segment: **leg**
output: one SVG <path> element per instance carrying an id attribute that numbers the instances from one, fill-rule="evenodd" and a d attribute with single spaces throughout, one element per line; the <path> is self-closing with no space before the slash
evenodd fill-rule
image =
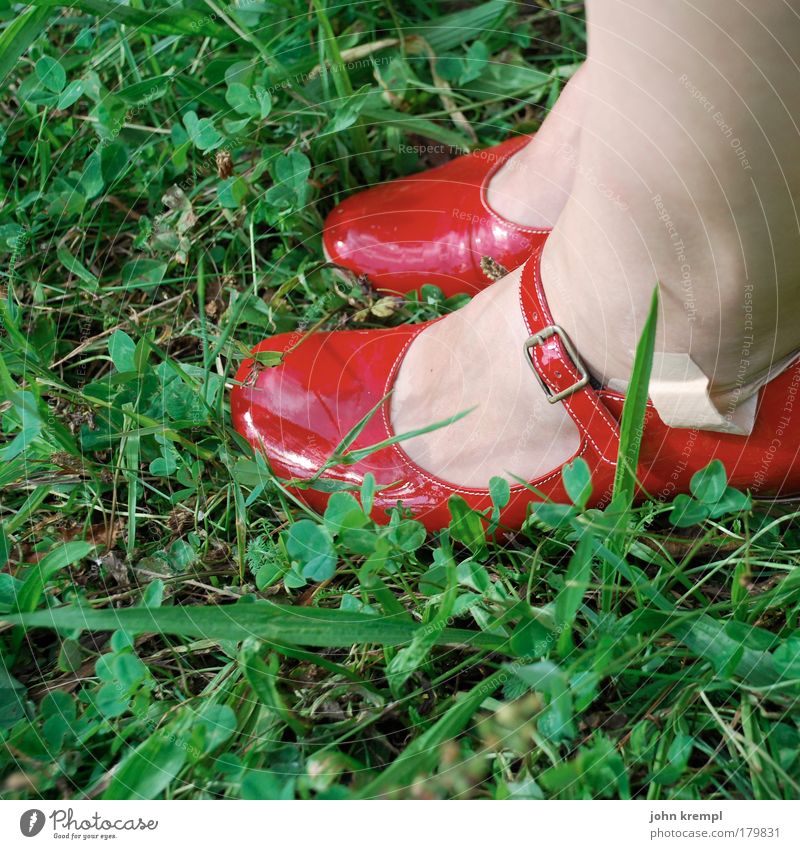
<path id="1" fill-rule="evenodd" d="M 546 249 L 543 272 L 555 317 L 564 324 L 598 376 L 625 379 L 653 286 L 660 284 L 661 310 L 658 349 L 689 354 L 710 379 L 713 393 L 721 403 L 740 386 L 764 376 L 771 364 L 796 350 L 800 340 L 786 307 L 794 303 L 800 288 L 797 199 L 800 195 L 800 159 L 796 156 L 800 94 L 797 78 L 800 59 L 800 4 L 794 0 L 704 0 L 697 2 L 594 0 L 589 5 L 590 57 L 586 83 L 590 91 L 581 138 L 579 164 L 570 198 Z M 598 190 L 598 181 L 615 189 L 612 197 Z"/>
<path id="2" fill-rule="evenodd" d="M 552 227 L 558 219 L 568 199 L 576 170 L 581 128 L 587 105 L 584 68 L 582 67 L 568 82 L 551 111 L 531 142 L 510 160 L 493 178 L 488 188 L 487 199 L 490 207 L 507 219 L 529 227 Z"/>
<path id="3" fill-rule="evenodd" d="M 598 379 L 626 381 L 653 286 L 662 288 L 658 350 L 688 355 L 711 380 L 712 399 L 721 407 L 736 401 L 743 386 L 764 377 L 771 365 L 800 347 L 800 337 L 790 310 L 800 286 L 798 219 L 794 201 L 800 192 L 800 163 L 796 155 L 800 91 L 796 83 L 800 54 L 800 20 L 797 0 L 701 0 L 695 2 L 592 0 L 589 4 L 589 57 L 580 81 L 588 94 L 572 190 L 544 253 L 543 278 L 552 311 Z M 413 344 L 402 366 L 392 404 L 394 427 L 399 433 L 473 406 L 476 412 L 452 426 L 406 443 L 406 449 L 421 465 L 459 484 L 483 486 L 489 475 L 512 473 L 524 478 L 565 461 L 578 439 L 573 425 L 553 407 L 543 407 L 523 355 L 524 329 L 514 321 L 515 279 L 510 274 L 458 314 L 434 325 Z"/>

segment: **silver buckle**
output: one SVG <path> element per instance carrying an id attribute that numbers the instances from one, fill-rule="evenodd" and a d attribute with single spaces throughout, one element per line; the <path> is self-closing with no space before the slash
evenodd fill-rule
<path id="1" fill-rule="evenodd" d="M 546 395 L 549 403 L 554 404 L 573 394 L 588 384 L 590 379 L 589 374 L 580 357 L 563 329 L 557 325 L 550 325 L 531 335 L 524 344 L 528 363 Z M 528 353 L 530 349 L 542 343 L 554 335 L 558 336 L 562 343 L 573 364 L 580 374 L 580 379 L 570 386 L 557 393 L 553 393 L 536 369 L 532 357 Z"/>

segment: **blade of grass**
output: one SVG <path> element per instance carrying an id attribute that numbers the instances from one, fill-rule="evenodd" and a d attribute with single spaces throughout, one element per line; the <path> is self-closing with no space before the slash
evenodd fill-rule
<path id="1" fill-rule="evenodd" d="M 49 8 L 29 8 L 8 25 L 0 36 L 0 83 L 4 82 L 7 76 L 16 66 L 18 60 L 26 51 L 43 30 L 53 13 Z"/>
<path id="2" fill-rule="evenodd" d="M 337 39 L 323 3 L 318 0 L 314 0 L 313 4 L 321 32 L 324 34 L 324 48 L 329 57 L 331 74 L 339 98 L 344 102 L 353 97 L 353 88 L 344 63 L 342 59 Z M 349 131 L 355 151 L 359 154 L 358 160 L 368 182 L 374 181 L 377 177 L 362 119 L 358 118 Z"/>
<path id="3" fill-rule="evenodd" d="M 381 616 L 331 609 L 286 606 L 265 602 L 225 606 L 197 606 L 178 608 L 129 608 L 118 610 L 93 610 L 71 607 L 4 616 L 3 621 L 30 628 L 40 627 L 97 631 L 121 629 L 133 634 L 151 633 L 174 634 L 220 640 L 236 640 L 254 636 L 269 641 L 319 647 L 348 647 L 358 643 L 392 646 L 406 645 L 423 626 L 406 621 L 400 617 Z M 435 641 L 440 645 L 459 645 L 506 652 L 506 639 L 489 634 L 460 629 L 444 628 Z"/>
<path id="4" fill-rule="evenodd" d="M 636 474 L 643 430 L 654 351 L 658 308 L 658 288 L 653 291 L 649 312 L 637 346 L 631 375 L 624 404 L 620 428 L 620 441 L 614 485 L 612 504 L 618 511 L 625 511 L 632 505 L 636 486 Z"/>
<path id="5" fill-rule="evenodd" d="M 245 640 L 240 653 L 240 664 L 249 683 L 259 701 L 270 711 L 278 716 L 299 736 L 304 736 L 308 730 L 308 725 L 289 709 L 278 687 L 278 677 L 280 665 L 277 657 L 273 654 L 268 655 L 267 661 L 262 660 L 263 647 L 258 641 Z"/>
<path id="6" fill-rule="evenodd" d="M 624 550 L 626 533 L 637 484 L 637 468 L 643 433 L 657 327 L 658 301 L 658 287 L 653 290 L 649 311 L 636 350 L 632 371 L 624 404 L 620 426 L 620 438 L 612 499 L 609 509 L 617 518 L 608 546 L 616 553 L 621 554 Z M 605 563 L 602 573 L 601 609 L 610 613 L 612 597 L 619 576 Z"/>
<path id="7" fill-rule="evenodd" d="M 471 39 L 479 38 L 488 32 L 493 32 L 514 10 L 516 4 L 510 0 L 492 0 L 475 6 L 465 8 L 421 25 L 406 29 L 406 33 L 424 38 L 438 54 L 463 44 Z"/>
<path id="8" fill-rule="evenodd" d="M 490 676 L 467 693 L 456 697 L 455 702 L 434 725 L 410 743 L 397 759 L 359 793 L 359 799 L 375 799 L 392 792 L 403 792 L 418 776 L 430 774 L 435 766 L 440 748 L 444 743 L 455 738 L 465 727 L 481 704 L 507 679 L 507 673 L 501 670 Z"/>
<path id="9" fill-rule="evenodd" d="M 137 29 L 162 35 L 201 35 L 219 38 L 224 38 L 225 29 L 213 23 L 209 16 L 183 9 L 174 4 L 160 8 L 152 5 L 148 11 L 141 10 L 103 0 L 32 0 L 32 5 L 48 11 L 53 8 L 67 7 L 80 9 L 103 20 L 111 20 L 129 27 L 133 30 Z"/>
<path id="10" fill-rule="evenodd" d="M 41 600 L 48 582 L 60 571 L 88 555 L 94 548 L 94 544 L 84 541 L 71 541 L 55 547 L 36 564 L 30 567 L 23 584 L 18 593 L 16 603 L 23 616 L 35 610 Z M 22 642 L 24 634 L 24 628 L 15 628 L 12 638 L 12 652 L 15 656 Z"/>
<path id="11" fill-rule="evenodd" d="M 391 389 L 372 409 L 347 432 L 323 466 L 309 479 L 299 482 L 307 486 L 312 484 L 319 479 L 324 472 L 333 466 L 345 463 L 354 463 L 362 460 L 374 453 L 393 444 L 425 434 L 450 425 L 472 412 L 474 408 L 462 411 L 452 416 L 424 427 L 395 436 L 363 448 L 352 451 L 348 450 L 362 432 L 372 418 L 391 395 Z"/>

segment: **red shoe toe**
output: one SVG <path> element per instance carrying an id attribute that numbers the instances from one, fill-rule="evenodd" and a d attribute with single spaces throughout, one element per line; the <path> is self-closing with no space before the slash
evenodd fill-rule
<path id="1" fill-rule="evenodd" d="M 276 475 L 286 480 L 309 480 L 323 467 L 347 435 L 388 394 L 387 386 L 394 377 L 393 369 L 412 340 L 426 325 L 421 323 L 390 330 L 344 331 L 312 334 L 300 344 L 298 334 L 283 334 L 261 342 L 253 352 L 273 351 L 284 352 L 283 362 L 279 366 L 262 367 L 249 360 L 243 363 L 235 377 L 243 385 L 234 387 L 231 396 L 231 410 L 234 426 L 258 450 L 263 451 Z M 340 464 L 325 472 L 325 478 L 359 487 L 367 472 L 373 472 L 379 487 L 386 487 L 380 499 L 388 505 L 413 497 L 406 484 L 407 470 L 391 448 L 379 451 L 354 464 Z M 349 448 L 357 451 L 387 439 L 389 424 L 386 410 L 378 409 Z M 298 489 L 297 494 L 314 509 L 323 510 L 330 494 L 312 489 Z"/>
<path id="2" fill-rule="evenodd" d="M 324 227 L 323 242 L 327 259 L 360 274 L 366 274 L 378 288 L 396 292 L 411 291 L 426 283 L 438 285 L 448 296 L 462 292 L 475 293 L 491 282 L 481 269 L 481 257 L 489 256 L 508 269 L 519 267 L 546 237 L 549 230 L 522 227 L 504 219 L 489 208 L 486 198 L 486 188 L 495 171 L 530 140 L 528 136 L 513 138 L 497 146 L 458 158 L 438 168 L 376 186 L 347 198 L 330 213 Z"/>

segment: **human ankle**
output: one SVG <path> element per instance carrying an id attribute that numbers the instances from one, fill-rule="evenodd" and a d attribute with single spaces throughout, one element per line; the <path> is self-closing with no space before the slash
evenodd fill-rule
<path id="1" fill-rule="evenodd" d="M 501 216 L 522 226 L 537 227 L 553 227 L 567 201 L 577 160 L 578 143 L 586 95 L 584 85 L 585 72 L 582 66 L 568 82 L 554 106 L 530 142 L 518 152 L 494 174 L 488 188 L 487 199 L 490 207 Z"/>

